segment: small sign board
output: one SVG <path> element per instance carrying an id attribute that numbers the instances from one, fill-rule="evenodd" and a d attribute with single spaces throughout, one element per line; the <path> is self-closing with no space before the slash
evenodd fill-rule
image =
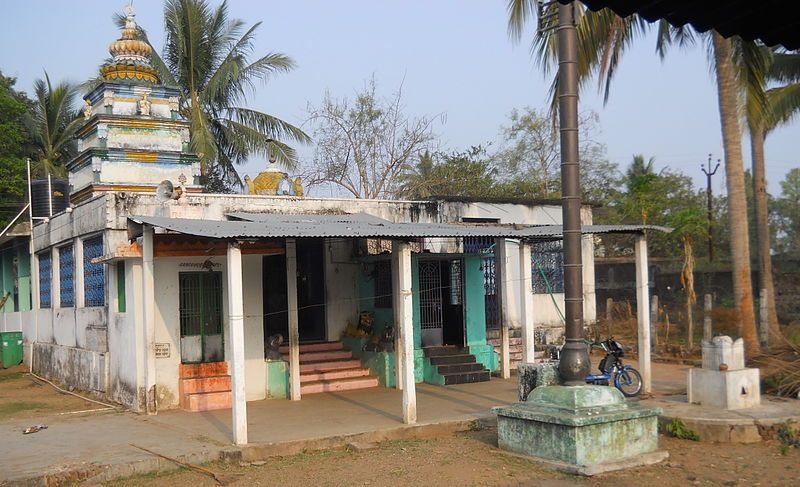
<path id="1" fill-rule="evenodd" d="M 169 358 L 171 353 L 170 350 L 170 343 L 155 343 L 154 346 L 155 354 L 155 358 Z"/>

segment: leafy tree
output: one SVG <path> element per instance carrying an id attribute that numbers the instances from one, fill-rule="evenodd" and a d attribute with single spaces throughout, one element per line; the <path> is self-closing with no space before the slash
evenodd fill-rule
<path id="1" fill-rule="evenodd" d="M 241 186 L 241 180 L 234 166 L 244 163 L 251 156 L 275 157 L 277 162 L 291 169 L 297 164 L 297 155 L 289 143 L 308 143 L 311 139 L 301 129 L 274 116 L 247 107 L 247 98 L 259 82 L 265 82 L 273 75 L 290 71 L 295 67 L 294 61 L 284 54 L 271 52 L 255 60 L 250 59 L 259 22 L 247 28 L 242 20 L 230 18 L 227 4 L 224 0 L 217 8 L 212 8 L 207 0 L 166 0 L 164 11 L 166 38 L 162 56 L 153 54 L 153 64 L 158 70 L 162 82 L 181 89 L 180 113 L 190 122 L 191 148 L 200 158 L 207 187 L 227 189 Z M 122 27 L 125 23 L 125 16 L 116 16 L 116 23 Z M 140 30 L 141 35 L 146 41 L 146 34 Z"/>
<path id="2" fill-rule="evenodd" d="M 781 195 L 776 202 L 776 210 L 779 235 L 776 246 L 779 252 L 800 254 L 800 168 L 793 168 L 786 175 L 783 181 L 780 183 L 782 191 Z"/>
<path id="3" fill-rule="evenodd" d="M 741 133 L 738 115 L 743 88 L 750 92 L 763 81 L 764 72 L 759 70 L 759 66 L 746 64 L 748 57 L 741 55 L 750 47 L 739 38 L 726 39 L 714 31 L 704 37 L 710 40 L 710 49 L 717 86 L 728 194 L 735 303 L 739 313 L 741 332 L 745 341 L 748 355 L 756 354 L 760 351 L 756 331 L 750 271 L 750 261 L 741 144 Z M 575 2 L 578 59 L 577 70 L 579 86 L 584 85 L 596 74 L 601 86 L 605 82 L 605 95 L 608 99 L 610 83 L 622 54 L 636 40 L 653 26 L 637 15 L 621 18 L 608 9 L 592 12 Z M 548 30 L 534 38 L 532 51 L 546 71 L 557 63 L 557 37 L 554 30 Z M 695 41 L 691 29 L 674 29 L 662 19 L 657 25 L 657 50 L 662 57 L 670 44 L 688 45 Z M 507 6 L 509 14 L 509 33 L 516 39 L 520 38 L 524 25 L 536 9 L 534 0 L 509 0 Z M 554 3 L 548 13 L 553 13 L 557 7 Z M 740 77 L 741 72 L 747 72 L 748 76 Z"/>
<path id="4" fill-rule="evenodd" d="M 26 170 L 25 159 L 29 152 L 30 139 L 24 125 L 24 117 L 27 110 L 31 105 L 31 101 L 24 94 L 14 90 L 16 79 L 3 76 L 0 71 L 0 230 L 5 227 L 23 206 L 19 202 L 23 201 L 26 188 L 25 174 Z"/>
<path id="5" fill-rule="evenodd" d="M 353 100 L 347 98 L 337 99 L 327 92 L 320 106 L 309 105 L 309 122 L 313 124 L 316 147 L 312 166 L 305 177 L 308 185 L 333 184 L 356 197 L 372 199 L 392 197 L 398 189 L 400 174 L 418 164 L 420 155 L 430 149 L 435 138 L 432 129 L 433 119 L 426 116 L 417 118 L 406 115 L 403 110 L 401 88 L 391 98 L 383 98 L 378 94 L 376 81 L 372 78 Z"/>
<path id="6" fill-rule="evenodd" d="M 25 121 L 27 130 L 31 134 L 33 142 L 34 173 L 41 176 L 49 174 L 59 177 L 63 177 L 67 174 L 65 164 L 77 154 L 77 145 L 74 137 L 83 122 L 75 105 L 77 93 L 77 88 L 64 80 L 55 86 L 51 83 L 49 76 L 45 71 L 45 80 L 37 79 L 34 83 L 34 104 Z"/>
<path id="7" fill-rule="evenodd" d="M 683 251 L 683 263 L 680 276 L 680 281 L 686 292 L 687 331 L 688 347 L 693 349 L 694 341 L 694 333 L 693 310 L 696 300 L 696 295 L 694 285 L 694 271 L 695 267 L 694 244 L 696 236 L 705 236 L 707 229 L 706 216 L 701 206 L 691 206 L 679 210 L 669 216 L 668 222 L 673 229 L 672 236 L 681 240 Z"/>
<path id="8" fill-rule="evenodd" d="M 514 109 L 509 116 L 510 125 L 502 129 L 504 147 L 493 157 L 500 183 L 505 186 L 506 194 L 534 199 L 557 198 L 561 195 L 560 149 L 557 124 L 544 111 L 525 106 L 522 110 Z M 583 112 L 580 117 L 579 130 L 580 145 L 579 150 L 582 195 L 586 200 L 602 204 L 606 203 L 613 195 L 618 182 L 618 170 L 616 165 L 605 159 L 605 146 L 595 141 L 595 136 L 599 131 L 598 116 L 593 112 Z"/>
<path id="9" fill-rule="evenodd" d="M 800 110 L 800 54 L 777 52 L 764 46 L 758 46 L 749 52 L 766 66 L 768 80 L 780 84 L 763 92 L 757 91 L 758 97 L 749 97 L 747 105 L 747 120 L 750 138 L 755 197 L 756 246 L 758 250 L 759 288 L 767 291 L 768 330 L 771 336 L 780 337 L 781 331 L 778 324 L 773 277 L 771 251 L 771 236 L 769 218 L 767 184 L 765 174 L 765 156 L 764 145 L 766 137 L 774 128 L 791 120 Z M 756 83 L 757 88 L 762 86 Z"/>
<path id="10" fill-rule="evenodd" d="M 483 147 L 475 146 L 464 152 L 442 153 L 432 154 L 426 151 L 414 167 L 400 175 L 398 196 L 416 199 L 422 199 L 440 196 L 489 197 L 499 196 L 495 178 L 495 172 L 491 160 Z"/>

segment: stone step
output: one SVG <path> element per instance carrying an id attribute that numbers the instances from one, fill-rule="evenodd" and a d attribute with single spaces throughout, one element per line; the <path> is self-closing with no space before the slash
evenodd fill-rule
<path id="1" fill-rule="evenodd" d="M 230 390 L 225 392 L 216 392 L 189 394 L 183 394 L 181 401 L 181 407 L 185 410 L 196 412 L 231 408 L 232 404 L 232 399 Z"/>
<path id="2" fill-rule="evenodd" d="M 320 372 L 301 373 L 300 377 L 301 383 L 310 382 L 336 380 L 368 376 L 370 372 L 367 368 L 360 367 L 358 368 L 354 368 L 335 370 Z"/>
<path id="3" fill-rule="evenodd" d="M 193 364 L 180 364 L 179 369 L 179 378 L 210 377 L 229 375 L 228 363 L 223 361 L 221 362 L 213 362 Z"/>
<path id="4" fill-rule="evenodd" d="M 344 349 L 342 342 L 321 342 L 319 343 L 300 344 L 299 349 L 301 354 L 305 353 L 329 351 L 340 350 Z M 289 354 L 289 346 L 285 344 L 278 348 L 282 354 Z"/>
<path id="5" fill-rule="evenodd" d="M 445 381 L 445 385 L 490 381 L 490 370 L 483 370 L 481 371 L 447 374 L 442 374 Z"/>
<path id="6" fill-rule="evenodd" d="M 509 338 L 509 344 L 511 347 L 516 346 L 522 347 L 523 343 L 522 338 L 517 338 L 511 337 L 513 338 Z M 500 338 L 493 338 L 486 341 L 491 345 L 497 347 L 501 346 L 502 342 Z"/>
<path id="7" fill-rule="evenodd" d="M 468 354 L 462 354 L 458 355 L 451 355 L 430 357 L 431 364 L 436 365 L 461 364 L 475 363 L 476 359 L 474 355 Z"/>
<path id="8" fill-rule="evenodd" d="M 461 355 L 468 354 L 468 350 L 464 349 L 463 347 L 451 346 L 441 346 L 437 347 L 427 347 L 423 348 L 425 356 L 430 357 L 440 356 Z"/>
<path id="9" fill-rule="evenodd" d="M 180 394 L 187 394 L 215 392 L 231 391 L 231 376 L 216 376 L 214 377 L 202 377 L 184 378 L 180 380 Z"/>
<path id="10" fill-rule="evenodd" d="M 336 351 L 328 351 L 305 353 L 301 353 L 299 358 L 301 363 L 314 362 L 345 360 L 352 359 L 353 357 L 352 352 L 344 350 L 340 350 Z"/>
<path id="11" fill-rule="evenodd" d="M 452 374 L 455 373 L 472 372 L 484 370 L 483 364 L 477 363 L 469 363 L 465 364 L 439 365 L 437 369 L 440 375 Z"/>
<path id="12" fill-rule="evenodd" d="M 361 364 L 360 360 L 356 359 L 350 360 L 329 361 L 306 363 L 301 363 L 300 368 L 300 373 L 324 372 L 345 369 L 360 368 Z"/>
<path id="13" fill-rule="evenodd" d="M 327 392 L 333 392 L 377 387 L 379 384 L 378 377 L 363 377 L 337 380 L 327 381 L 320 381 L 308 382 L 301 385 L 301 394 L 309 394 Z"/>

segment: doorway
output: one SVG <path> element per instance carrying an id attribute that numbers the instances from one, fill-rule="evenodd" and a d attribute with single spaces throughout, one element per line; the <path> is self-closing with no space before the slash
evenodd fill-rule
<path id="1" fill-rule="evenodd" d="M 181 363 L 194 363 L 215 362 L 224 361 L 224 347 L 222 317 L 222 272 L 180 272 L 179 277 L 179 307 L 181 342 Z"/>
<path id="2" fill-rule="evenodd" d="M 317 342 L 326 340 L 325 284 L 324 263 L 324 239 L 297 239 L 297 276 L 298 324 L 299 338 L 301 342 Z M 262 273 L 264 321 L 263 321 L 265 341 L 268 336 L 280 333 L 286 342 L 288 339 L 288 303 L 286 265 L 286 255 L 263 256 L 263 269 Z"/>
<path id="3" fill-rule="evenodd" d="M 419 262 L 418 266 L 419 270 L 422 347 L 449 345 L 465 346 L 465 332 L 463 286 L 463 259 L 446 259 L 444 260 L 424 260 Z"/>

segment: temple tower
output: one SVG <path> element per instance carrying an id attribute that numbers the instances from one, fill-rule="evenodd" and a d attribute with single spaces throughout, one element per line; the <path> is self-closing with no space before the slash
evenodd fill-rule
<path id="1" fill-rule="evenodd" d="M 84 125 L 77 133 L 79 154 L 67 164 L 72 202 L 79 202 L 104 191 L 153 191 L 162 180 L 169 180 L 191 192 L 199 191 L 200 164 L 197 157 L 189 152 L 190 130 L 189 123 L 181 115 L 181 100 L 179 88 L 162 85 L 157 71 L 151 64 L 152 47 L 146 42 L 139 39 L 132 6 L 128 6 L 126 24 L 119 39 L 111 43 L 109 50 L 112 58 L 100 68 L 100 83 L 84 97 Z"/>

